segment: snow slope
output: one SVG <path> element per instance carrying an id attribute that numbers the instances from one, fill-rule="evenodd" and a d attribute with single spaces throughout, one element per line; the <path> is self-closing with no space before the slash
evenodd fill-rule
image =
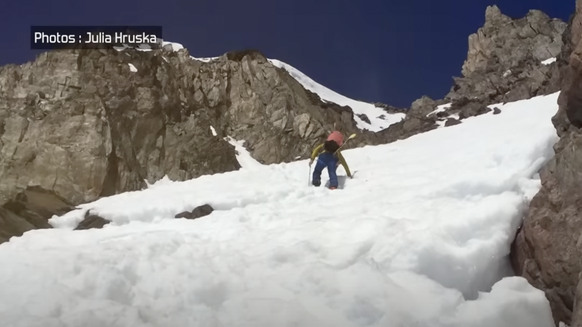
<path id="1" fill-rule="evenodd" d="M 502 111 L 498 116 L 490 113 L 464 120 L 462 124 L 435 130 L 393 143 L 344 151 L 345 158 L 356 175 L 341 191 L 307 186 L 308 163 L 304 161 L 275 165 L 251 165 L 240 170 L 181 182 L 161 181 L 144 190 L 104 198 L 51 221 L 57 229 L 31 231 L 0 246 L 0 318 L 3 327 L 126 326 L 266 327 L 281 326 L 323 327 L 373 326 L 488 327 L 553 327 L 549 305 L 543 293 L 519 277 L 505 277 L 509 269 L 506 257 L 526 204 L 541 186 L 535 173 L 552 154 L 552 146 L 557 139 L 550 119 L 557 110 L 557 94 L 498 106 Z M 87 209 L 114 221 L 101 230 L 71 231 Z M 208 202 L 216 209 L 211 215 L 196 220 L 172 219 L 175 214 Z"/>

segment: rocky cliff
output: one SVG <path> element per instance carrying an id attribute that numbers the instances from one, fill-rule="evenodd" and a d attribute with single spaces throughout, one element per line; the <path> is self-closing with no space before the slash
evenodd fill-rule
<path id="1" fill-rule="evenodd" d="M 18 66 L 11 65 L 0 68 L 0 197 L 0 242 L 32 228 L 48 228 L 47 217 L 69 210 L 74 205 L 121 192 L 141 189 L 166 175 L 173 180 L 184 180 L 207 174 L 220 173 L 240 168 L 233 146 L 224 139 L 228 136 L 246 142 L 246 146 L 257 160 L 266 164 L 288 161 L 306 154 L 334 126 L 348 133 L 356 131 L 352 109 L 323 101 L 315 94 L 306 90 L 285 71 L 274 66 L 257 51 L 231 52 L 208 62 L 192 59 L 185 48 L 175 52 L 172 46 L 150 51 L 126 50 L 73 50 L 48 52 L 41 55 L 33 62 Z"/>
<path id="2" fill-rule="evenodd" d="M 582 26 L 582 0 L 577 0 L 575 14 L 564 34 L 564 44 L 562 52 L 558 59 L 562 67 L 562 91 L 559 98 L 559 111 L 552 120 L 561 139 L 554 147 L 555 155 L 540 172 L 542 188 L 532 201 L 527 215 L 513 245 L 512 254 L 512 262 L 516 273 L 528 279 L 532 285 L 545 291 L 546 295 L 550 302 L 556 324 L 563 322 L 572 327 L 582 327 L 582 285 L 580 277 L 582 270 L 582 194 L 580 190 L 582 183 Z"/>

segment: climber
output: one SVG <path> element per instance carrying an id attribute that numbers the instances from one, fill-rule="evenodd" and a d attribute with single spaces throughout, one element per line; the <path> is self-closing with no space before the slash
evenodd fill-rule
<path id="1" fill-rule="evenodd" d="M 344 158 L 339 150 L 343 143 L 343 137 L 341 133 L 337 131 L 333 131 L 324 143 L 318 146 L 313 150 L 309 164 L 311 166 L 317 156 L 318 157 L 316 165 L 313 172 L 312 185 L 317 186 L 321 186 L 321 174 L 324 168 L 327 168 L 329 176 L 329 189 L 336 189 L 338 186 L 338 180 L 336 170 L 340 163 L 341 163 L 349 177 L 352 178 L 349 168 Z"/>

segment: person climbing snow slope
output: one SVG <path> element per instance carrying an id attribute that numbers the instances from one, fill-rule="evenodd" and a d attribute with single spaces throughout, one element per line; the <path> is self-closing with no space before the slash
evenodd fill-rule
<path id="1" fill-rule="evenodd" d="M 321 175 L 324 168 L 327 168 L 329 176 L 329 189 L 336 189 L 338 186 L 338 180 L 336 170 L 340 163 L 343 166 L 348 176 L 352 179 L 352 176 L 348 166 L 344 158 L 339 150 L 343 143 L 343 135 L 337 131 L 333 131 L 328 137 L 326 141 L 315 148 L 312 153 L 309 165 L 312 165 L 317 156 L 317 162 L 314 169 L 312 179 L 312 185 L 317 186 L 321 186 Z"/>

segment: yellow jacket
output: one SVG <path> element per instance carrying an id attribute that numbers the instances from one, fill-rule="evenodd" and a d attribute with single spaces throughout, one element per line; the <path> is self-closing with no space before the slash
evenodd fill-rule
<path id="1" fill-rule="evenodd" d="M 341 153 L 342 152 L 338 150 L 335 154 L 338 158 L 339 159 L 339 163 L 343 166 L 349 178 L 350 176 L 351 178 L 351 173 L 345 159 Z M 324 144 L 321 144 L 315 148 L 312 153 L 311 157 L 311 161 L 313 162 L 317 156 L 325 151 L 323 148 Z"/>

